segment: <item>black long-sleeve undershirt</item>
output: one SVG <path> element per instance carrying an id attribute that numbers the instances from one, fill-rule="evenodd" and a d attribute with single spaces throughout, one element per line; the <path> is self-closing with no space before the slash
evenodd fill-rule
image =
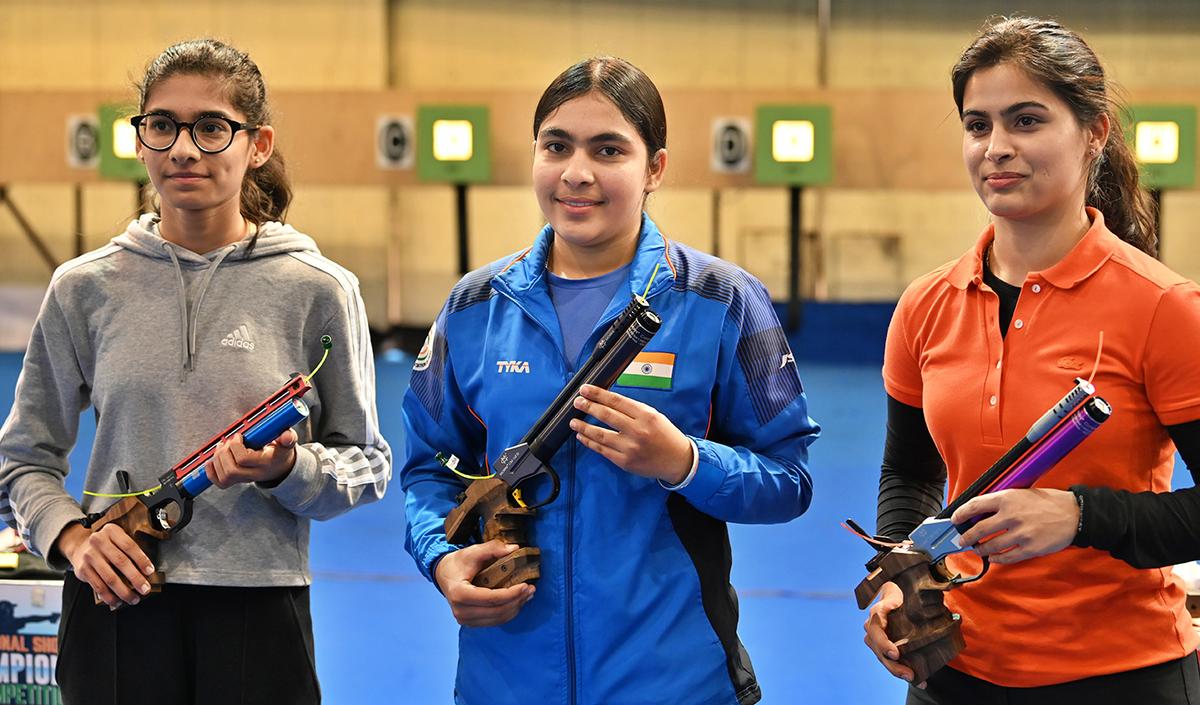
<path id="1" fill-rule="evenodd" d="M 1076 546 L 1100 549 L 1138 568 L 1154 568 L 1200 558 L 1200 486 L 1162 493 L 1123 490 L 1076 485 L 1069 488 L 1083 499 L 1082 527 L 1072 542 Z M 929 432 L 922 409 L 907 405 L 888 396 L 887 434 L 881 471 L 876 533 L 898 540 L 906 536 L 925 518 L 941 511 L 947 471 Z M 1194 479 L 1200 485 L 1200 420 L 1165 427 Z M 984 279 L 1000 297 L 1001 333 L 1005 334 L 1021 290 L 1000 280 L 985 268 Z"/>
<path id="2" fill-rule="evenodd" d="M 895 541 L 902 540 L 926 518 L 936 514 L 942 509 L 947 477 L 946 466 L 935 445 L 927 426 L 922 409 L 904 404 L 889 395 L 887 399 L 887 431 L 879 485 L 876 533 Z"/>

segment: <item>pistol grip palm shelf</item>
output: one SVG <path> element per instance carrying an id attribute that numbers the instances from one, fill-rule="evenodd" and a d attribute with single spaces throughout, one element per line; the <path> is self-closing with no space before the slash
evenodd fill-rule
<path id="1" fill-rule="evenodd" d="M 499 559 L 478 573 L 472 581 L 476 586 L 495 589 L 535 580 L 540 577 L 539 563 L 540 549 L 529 546 L 530 525 L 536 510 L 513 505 L 510 499 L 509 486 L 497 477 L 472 482 L 460 497 L 460 504 L 451 511 L 445 522 L 447 541 L 458 544 L 468 543 L 479 534 L 479 526 L 482 521 L 482 542 L 498 539 L 505 543 L 521 546 L 518 550 Z"/>
<path id="2" fill-rule="evenodd" d="M 961 633 L 959 615 L 950 612 L 944 603 L 944 593 L 956 585 L 948 579 L 937 579 L 933 573 L 939 567 L 930 565 L 928 555 L 898 547 L 886 555 L 875 570 L 856 587 L 855 594 L 860 609 L 866 609 L 885 582 L 894 582 L 903 594 L 903 604 L 887 615 L 886 634 L 899 650 L 900 661 L 914 670 L 914 683 L 920 683 L 952 660 L 966 645 Z"/>

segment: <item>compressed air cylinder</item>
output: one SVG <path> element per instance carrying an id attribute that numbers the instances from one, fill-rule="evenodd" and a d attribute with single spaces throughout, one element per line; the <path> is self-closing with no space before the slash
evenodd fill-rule
<path id="1" fill-rule="evenodd" d="M 298 423 L 309 415 L 308 407 L 301 399 L 295 399 L 275 410 L 254 425 L 243 434 L 244 446 L 258 451 L 277 438 L 285 431 Z M 181 482 L 182 488 L 187 495 L 194 498 L 212 485 L 205 471 L 206 466 L 200 466 Z"/>

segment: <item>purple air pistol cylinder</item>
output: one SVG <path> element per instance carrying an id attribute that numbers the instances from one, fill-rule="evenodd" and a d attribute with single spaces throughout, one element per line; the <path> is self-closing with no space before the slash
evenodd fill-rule
<path id="1" fill-rule="evenodd" d="M 1092 397 L 1078 408 L 1004 475 L 995 485 L 987 490 L 985 494 L 1011 489 L 1024 489 L 1030 487 L 1084 440 L 1111 416 L 1111 406 L 1100 397 Z M 960 534 L 964 533 L 984 516 L 979 516 L 955 527 Z"/>

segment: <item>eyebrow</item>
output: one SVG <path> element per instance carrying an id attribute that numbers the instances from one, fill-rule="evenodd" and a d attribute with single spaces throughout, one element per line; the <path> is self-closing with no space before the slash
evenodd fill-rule
<path id="1" fill-rule="evenodd" d="M 628 137 L 620 133 L 614 132 L 604 132 L 590 137 L 587 141 L 592 144 L 606 143 L 610 143 L 614 142 L 624 144 L 631 144 L 632 140 Z M 542 130 L 539 135 L 539 139 L 550 138 L 555 138 L 573 142 L 575 141 L 574 137 L 567 131 L 561 128 L 549 127 Z"/>
<path id="2" fill-rule="evenodd" d="M 1007 117 L 1022 110 L 1033 108 L 1049 111 L 1047 106 L 1036 101 L 1024 101 L 1012 105 L 1000 112 L 1002 117 Z M 971 109 L 963 112 L 962 117 L 965 118 L 969 116 L 976 117 L 986 117 L 989 115 L 984 111 Z"/>
<path id="3" fill-rule="evenodd" d="M 216 110 L 206 110 L 198 113 L 195 119 L 198 120 L 208 117 L 216 117 L 230 119 L 234 119 L 222 111 Z M 179 116 L 172 111 L 164 109 L 156 109 L 152 108 L 147 110 L 146 114 L 161 115 L 173 118 L 178 121 Z"/>

